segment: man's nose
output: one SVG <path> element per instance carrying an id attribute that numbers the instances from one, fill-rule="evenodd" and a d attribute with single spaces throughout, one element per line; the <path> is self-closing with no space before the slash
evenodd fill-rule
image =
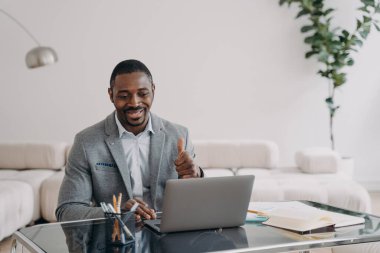
<path id="1" fill-rule="evenodd" d="M 140 101 L 139 97 L 136 95 L 132 95 L 130 99 L 129 104 L 130 106 L 134 106 L 139 105 Z"/>

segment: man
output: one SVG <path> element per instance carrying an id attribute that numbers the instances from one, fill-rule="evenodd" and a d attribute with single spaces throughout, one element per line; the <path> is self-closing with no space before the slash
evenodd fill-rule
<path id="1" fill-rule="evenodd" d="M 124 211 L 129 210 L 134 203 L 138 202 L 139 206 L 136 212 L 136 218 L 152 219 L 156 218 L 155 210 L 161 210 L 165 184 L 168 179 L 202 177 L 204 172 L 193 162 L 194 153 L 187 129 L 163 119 L 149 112 L 154 99 L 155 87 L 151 73 L 144 64 L 136 60 L 127 60 L 119 63 L 112 72 L 108 91 L 109 97 L 116 110 L 104 120 L 82 131 L 76 135 L 66 166 L 65 176 L 60 190 L 56 217 L 60 221 L 105 217 L 99 202 L 112 203 L 113 194 L 123 193 L 121 209 Z"/>

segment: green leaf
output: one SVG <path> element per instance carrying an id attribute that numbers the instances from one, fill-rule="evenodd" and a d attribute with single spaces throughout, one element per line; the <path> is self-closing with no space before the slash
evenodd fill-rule
<path id="1" fill-rule="evenodd" d="M 350 66 L 354 65 L 354 60 L 351 58 L 349 58 L 347 62 L 347 65 Z"/>
<path id="2" fill-rule="evenodd" d="M 376 30 L 380 32 L 380 28 L 379 25 L 378 25 L 375 23 L 372 24 L 375 26 Z"/>
<path id="3" fill-rule="evenodd" d="M 329 72 L 328 71 L 324 71 L 320 70 L 316 73 L 322 76 L 323 77 L 324 77 L 328 78 Z"/>
<path id="4" fill-rule="evenodd" d="M 326 16 L 335 10 L 335 9 L 330 8 L 328 9 L 324 12 L 324 15 Z"/>
<path id="5" fill-rule="evenodd" d="M 318 61 L 323 62 L 327 62 L 329 58 L 329 53 L 328 55 L 327 51 L 321 51 L 318 55 Z"/>
<path id="6" fill-rule="evenodd" d="M 325 99 L 325 102 L 328 104 L 333 104 L 333 98 L 331 97 L 329 97 Z"/>
<path id="7" fill-rule="evenodd" d="M 363 6 L 363 7 L 358 8 L 358 10 L 368 13 L 369 13 L 369 9 L 368 11 L 367 6 Z"/>
<path id="8" fill-rule="evenodd" d="M 338 87 L 342 85 L 346 82 L 346 77 L 345 79 L 346 74 L 344 73 L 340 73 L 338 74 L 333 74 L 332 79 L 333 77 L 333 83 L 334 87 Z"/>
<path id="9" fill-rule="evenodd" d="M 345 43 L 343 42 L 347 41 L 347 38 L 343 36 L 338 36 L 340 42 Z"/>
<path id="10" fill-rule="evenodd" d="M 314 0 L 302 0 L 302 4 L 306 9 L 311 10 L 313 7 L 312 1 Z"/>
<path id="11" fill-rule="evenodd" d="M 314 26 L 310 25 L 306 26 L 304 26 L 301 28 L 301 32 L 305 33 L 306 32 L 310 31 L 310 30 L 314 29 Z"/>
<path id="12" fill-rule="evenodd" d="M 312 44 L 314 40 L 314 36 L 308 36 L 310 37 L 306 37 L 304 40 L 305 43 L 308 44 Z"/>
<path id="13" fill-rule="evenodd" d="M 313 55 L 317 54 L 318 53 L 314 51 L 310 51 L 305 54 L 305 58 L 309 58 Z"/>
<path id="14" fill-rule="evenodd" d="M 361 27 L 362 23 L 358 18 L 357 20 L 356 29 L 359 29 Z"/>
<path id="15" fill-rule="evenodd" d="M 355 52 L 358 52 L 358 50 L 354 48 L 351 48 L 349 49 Z"/>
<path id="16" fill-rule="evenodd" d="M 327 104 L 331 117 L 334 117 L 335 113 L 340 107 L 341 106 L 336 106 L 332 104 L 330 105 L 331 104 Z"/>
<path id="17" fill-rule="evenodd" d="M 380 13 L 380 4 L 376 5 L 375 9 L 375 13 Z"/>
<path id="18" fill-rule="evenodd" d="M 362 28 L 363 29 L 359 31 L 360 36 L 364 39 L 366 39 L 368 35 L 370 32 L 370 28 L 371 28 L 370 24 L 364 24 Z"/>
<path id="19" fill-rule="evenodd" d="M 302 16 L 310 13 L 308 10 L 304 9 L 303 9 L 299 12 L 298 13 L 296 16 L 296 19 Z"/>
<path id="20" fill-rule="evenodd" d="M 375 5 L 375 1 L 373 0 L 361 0 L 361 1 L 364 5 L 373 6 Z"/>
<path id="21" fill-rule="evenodd" d="M 366 23 L 371 22 L 372 18 L 367 16 L 363 16 L 363 23 Z"/>
<path id="22" fill-rule="evenodd" d="M 317 10 L 313 12 L 313 15 L 322 16 L 324 15 L 324 12 L 320 11 L 321 10 Z"/>
<path id="23" fill-rule="evenodd" d="M 363 41 L 359 39 L 354 39 L 353 41 L 353 45 L 354 44 L 360 47 L 363 45 Z"/>
<path id="24" fill-rule="evenodd" d="M 348 31 L 347 30 L 343 30 L 342 33 L 345 37 L 348 37 L 350 35 Z"/>
<path id="25" fill-rule="evenodd" d="M 320 9 L 323 8 L 323 0 L 313 0 L 313 4 L 312 2 L 313 7 Z"/>

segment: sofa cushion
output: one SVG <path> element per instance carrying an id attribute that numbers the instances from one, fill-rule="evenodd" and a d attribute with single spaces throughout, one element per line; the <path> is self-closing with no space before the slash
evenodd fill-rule
<path id="1" fill-rule="evenodd" d="M 10 142 L 6 143 L 0 143 L 0 169 L 60 169 L 64 166 L 65 162 L 65 156 L 66 148 L 67 144 L 59 142 L 55 143 L 29 143 Z"/>
<path id="2" fill-rule="evenodd" d="M 301 178 L 285 178 L 278 181 L 280 187 L 284 194 L 284 200 L 290 201 L 293 200 L 305 200 L 314 201 L 322 203 L 328 203 L 329 196 L 327 190 L 321 186 L 318 180 L 313 179 Z"/>
<path id="3" fill-rule="evenodd" d="M 337 173 L 341 159 L 338 153 L 328 148 L 319 148 L 310 148 L 300 151 L 296 152 L 295 157 L 296 165 L 303 171 L 307 173 Z"/>
<path id="4" fill-rule="evenodd" d="M 203 168 L 230 168 L 253 167 L 266 168 L 268 169 L 277 167 L 278 163 L 278 148 L 275 143 L 268 141 L 237 141 L 210 140 L 205 141 L 194 141 L 194 147 L 197 155 L 196 158 L 196 163 Z"/>
<path id="5" fill-rule="evenodd" d="M 230 141 L 226 142 L 222 141 L 194 141 L 193 143 L 196 154 L 196 159 L 195 157 L 196 164 L 203 168 L 234 168 L 239 167 L 240 163 L 238 153 L 237 154 L 238 148 L 238 143 L 231 143 Z"/>
<path id="6" fill-rule="evenodd" d="M 363 212 L 371 213 L 372 209 L 371 200 L 368 191 L 362 186 L 356 182 L 351 180 L 340 180 L 338 181 L 332 181 L 326 182 L 325 187 L 328 193 L 329 198 L 328 200 L 328 204 L 342 208 Z"/>
<path id="7" fill-rule="evenodd" d="M 44 219 L 50 222 L 54 222 L 56 221 L 55 210 L 57 208 L 58 198 L 60 187 L 62 183 L 65 172 L 66 171 L 62 170 L 54 174 L 53 176 L 49 177 L 42 182 L 41 189 L 40 194 L 41 192 L 41 197 L 40 201 L 41 207 L 41 214 Z"/>
<path id="8" fill-rule="evenodd" d="M 202 168 L 205 177 L 219 177 L 230 176 L 234 176 L 234 172 L 230 169 L 220 168 L 206 168 L 204 169 Z"/>
<path id="9" fill-rule="evenodd" d="M 28 184 L 24 182 L 8 180 L 0 180 L 0 241 L 5 237 L 9 236 L 15 231 L 20 228 L 29 224 L 32 220 L 34 206 L 33 195 L 33 191 L 32 187 Z"/>
<path id="10" fill-rule="evenodd" d="M 274 142 L 268 141 L 240 141 L 239 150 L 238 152 L 241 164 L 240 164 L 239 168 L 247 168 L 251 167 L 260 168 L 272 169 L 278 166 L 279 157 L 279 153 L 278 146 Z"/>
<path id="11" fill-rule="evenodd" d="M 318 181 L 327 181 L 344 179 L 346 178 L 339 173 L 315 173 L 313 174 L 309 173 L 305 173 L 304 171 L 297 167 L 280 167 L 275 170 L 271 170 L 271 176 L 273 177 L 282 179 L 286 178 L 290 178 L 311 179 L 318 179 Z"/>
<path id="12" fill-rule="evenodd" d="M 255 175 L 255 180 L 251 200 L 256 201 L 307 200 L 319 202 L 356 211 L 371 212 L 371 202 L 368 192 L 358 183 L 338 173 L 327 173 L 313 174 L 305 173 L 297 167 L 285 167 L 272 170 L 253 168 L 238 169 L 235 175 Z"/>
<path id="13" fill-rule="evenodd" d="M 251 196 L 251 201 L 280 201 L 285 199 L 284 194 L 277 181 L 272 179 L 259 179 L 257 180 L 255 179 Z"/>
<path id="14" fill-rule="evenodd" d="M 255 180 L 262 179 L 267 179 L 271 178 L 272 174 L 272 171 L 267 169 L 259 168 L 242 168 L 237 170 L 236 175 L 255 175 Z"/>
<path id="15" fill-rule="evenodd" d="M 29 184 L 32 188 L 33 196 L 32 200 L 34 204 L 32 206 L 33 208 L 29 207 L 33 212 L 32 220 L 36 220 L 41 217 L 40 210 L 40 188 L 43 181 L 47 178 L 53 175 L 57 171 L 49 170 L 40 170 L 34 169 L 32 170 L 0 170 L 0 183 L 4 180 L 15 180 Z"/>

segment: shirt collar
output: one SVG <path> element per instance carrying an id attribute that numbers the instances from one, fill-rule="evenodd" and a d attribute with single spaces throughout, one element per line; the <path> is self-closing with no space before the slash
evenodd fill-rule
<path id="1" fill-rule="evenodd" d="M 117 124 L 119 134 L 119 138 L 121 138 L 124 133 L 127 133 L 132 134 L 132 133 L 126 130 L 122 125 L 117 116 L 117 114 L 115 111 L 115 116 L 116 126 Z M 150 132 L 154 134 L 155 132 L 153 131 L 151 119 L 150 113 L 149 112 L 149 117 L 148 122 L 146 126 L 146 127 L 143 132 Z"/>

